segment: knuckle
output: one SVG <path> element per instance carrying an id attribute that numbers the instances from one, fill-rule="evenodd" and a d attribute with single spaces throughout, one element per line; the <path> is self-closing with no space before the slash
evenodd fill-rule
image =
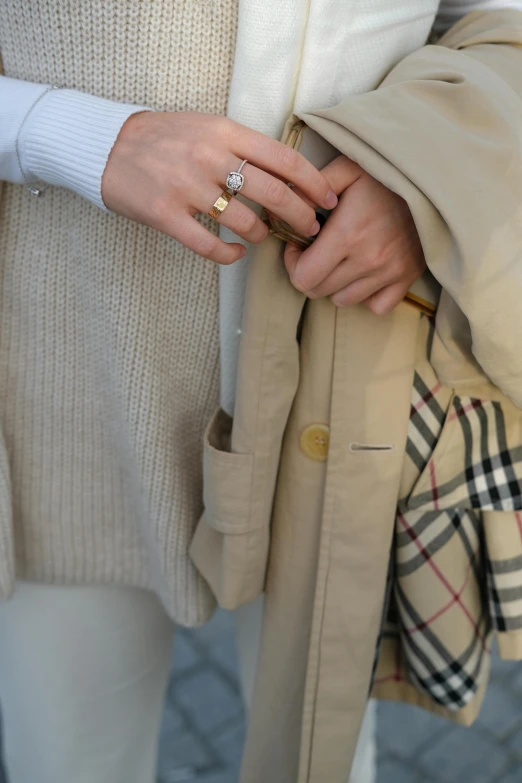
<path id="1" fill-rule="evenodd" d="M 246 210 L 241 210 L 236 219 L 237 227 L 240 232 L 245 233 L 249 233 L 253 231 L 256 225 L 257 221 L 256 215 L 252 211 L 245 209 Z"/>
<path id="2" fill-rule="evenodd" d="M 296 151 L 289 147 L 282 145 L 278 148 L 277 161 L 281 168 L 285 170 L 289 169 L 294 170 L 299 165 L 300 157 Z"/>
<path id="3" fill-rule="evenodd" d="M 325 197 L 330 188 L 329 184 L 323 174 L 319 170 L 314 170 L 311 176 L 312 185 L 315 190 L 322 193 Z"/>
<path id="4" fill-rule="evenodd" d="M 207 167 L 209 165 L 215 160 L 215 153 L 210 146 L 206 144 L 200 144 L 194 145 L 189 154 L 195 163 L 201 166 Z"/>
<path id="5" fill-rule="evenodd" d="M 283 204 L 287 197 L 287 186 L 279 180 L 272 178 L 267 182 L 265 189 L 265 194 L 268 201 L 275 206 L 279 206 Z"/>
<path id="6" fill-rule="evenodd" d="M 195 252 L 199 255 L 205 258 L 211 258 L 216 251 L 217 247 L 217 240 L 211 236 L 207 237 L 200 238 L 196 243 L 195 248 Z"/>
<path id="7" fill-rule="evenodd" d="M 376 252 L 366 257 L 365 265 L 367 269 L 371 271 L 376 272 L 382 269 L 385 264 L 385 255 L 381 252 Z"/>
<path id="8" fill-rule="evenodd" d="M 269 229 L 265 224 L 260 221 L 259 230 L 255 232 L 255 239 L 250 240 L 258 244 L 263 242 L 269 234 Z"/>
<path id="9" fill-rule="evenodd" d="M 405 260 L 401 258 L 396 257 L 390 260 L 389 260 L 386 266 L 389 277 L 394 280 L 399 280 L 406 276 L 408 270 L 408 266 Z"/>
<path id="10" fill-rule="evenodd" d="M 153 228 L 160 228 L 160 230 L 165 230 L 169 225 L 172 212 L 169 207 L 171 203 L 170 193 L 167 198 L 153 194 L 149 198 L 147 204 L 151 223 Z"/>

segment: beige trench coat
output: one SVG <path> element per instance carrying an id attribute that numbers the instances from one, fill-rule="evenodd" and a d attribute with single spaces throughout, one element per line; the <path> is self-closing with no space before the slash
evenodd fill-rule
<path id="1" fill-rule="evenodd" d="M 382 616 L 397 503 L 403 489 L 412 386 L 423 328 L 419 311 L 404 302 L 390 315 L 380 319 L 361 307 L 337 309 L 327 300 L 308 301 L 290 285 L 282 260 L 282 242 L 271 237 L 259 248 L 250 271 L 241 346 L 235 421 L 219 411 L 209 427 L 205 447 L 205 512 L 193 540 L 192 557 L 224 607 L 231 609 L 266 592 L 262 647 L 241 783 L 346 783 L 370 686 Z M 446 389 L 501 401 L 519 423 L 518 410 L 503 392 L 515 397 L 522 394 L 521 345 L 522 318 L 518 317 L 522 280 L 514 259 L 520 260 L 522 200 L 522 14 L 504 11 L 470 14 L 440 42 L 406 58 L 375 93 L 353 97 L 334 109 L 303 116 L 306 123 L 408 201 L 420 234 L 429 267 L 445 289 L 438 312 L 436 333 L 428 357 Z M 445 712 L 404 682 L 391 695 Z M 472 720 L 481 698 L 481 693 L 458 715 L 460 721 Z M 504 390 L 492 386 L 485 373 Z"/>

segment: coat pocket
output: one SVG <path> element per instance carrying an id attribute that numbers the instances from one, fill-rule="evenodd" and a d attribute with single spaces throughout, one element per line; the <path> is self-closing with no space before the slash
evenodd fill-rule
<path id="1" fill-rule="evenodd" d="M 218 410 L 206 431 L 204 445 L 203 469 L 204 475 L 204 512 L 196 529 L 191 545 L 190 554 L 194 563 L 211 588 L 221 607 L 232 610 L 242 604 L 255 600 L 263 591 L 268 551 L 270 506 L 261 490 L 266 472 L 267 460 L 252 454 L 241 454 L 230 451 L 232 420 L 223 410 Z"/>

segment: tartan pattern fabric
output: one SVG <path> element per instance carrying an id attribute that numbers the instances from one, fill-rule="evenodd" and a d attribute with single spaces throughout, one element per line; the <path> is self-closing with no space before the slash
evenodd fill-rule
<path id="1" fill-rule="evenodd" d="M 380 641 L 380 653 L 374 683 L 407 682 L 433 702 L 452 712 L 462 709 L 475 697 L 488 674 L 493 631 L 503 638 L 522 629 L 522 413 L 509 402 L 459 396 L 439 383 L 427 359 L 418 361 L 413 386 L 402 491 L 397 511 L 391 582 L 391 594 Z"/>
<path id="2" fill-rule="evenodd" d="M 426 445 L 436 442 L 436 450 L 443 449 L 450 438 L 451 443 L 463 458 L 461 466 L 452 465 L 451 472 L 444 471 L 444 476 L 439 475 L 438 460 L 433 452 L 433 458 L 429 460 L 430 473 L 428 486 L 422 482 L 408 502 L 410 509 L 471 508 L 483 511 L 490 510 L 511 511 L 522 510 L 522 443 L 511 450 L 507 447 L 506 423 L 502 407 L 499 402 L 454 396 L 445 419 L 445 438 L 440 435 L 440 410 L 433 390 L 425 390 L 425 383 L 416 374 L 414 388 L 421 388 L 425 395 L 431 395 L 429 401 L 411 416 L 409 429 L 407 455 L 414 453 L 421 437 Z M 458 422 L 460 433 L 455 433 L 451 422 Z"/>

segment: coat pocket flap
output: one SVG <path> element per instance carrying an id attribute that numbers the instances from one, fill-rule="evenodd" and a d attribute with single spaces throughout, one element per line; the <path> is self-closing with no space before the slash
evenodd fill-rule
<path id="1" fill-rule="evenodd" d="M 204 504 L 206 521 L 216 530 L 225 534 L 241 534 L 249 529 L 254 456 L 250 454 L 239 454 L 230 452 L 230 438 L 233 420 L 223 410 L 219 410 L 211 422 L 205 435 L 203 465 L 204 481 Z"/>
<path id="2" fill-rule="evenodd" d="M 232 420 L 224 411 L 218 410 L 206 432 L 204 446 L 204 512 L 195 531 L 190 550 L 192 560 L 213 591 L 220 605 L 227 609 L 233 609 L 242 604 L 255 600 L 263 591 L 269 543 L 269 529 L 272 492 L 268 458 L 230 452 Z"/>

